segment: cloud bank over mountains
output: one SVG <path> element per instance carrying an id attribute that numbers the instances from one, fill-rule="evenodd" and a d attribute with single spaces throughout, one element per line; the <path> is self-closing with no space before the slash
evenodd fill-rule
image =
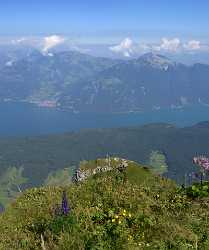
<path id="1" fill-rule="evenodd" d="M 115 58 L 136 58 L 145 53 L 151 52 L 173 57 L 174 60 L 181 61 L 184 63 L 193 63 L 198 62 L 205 63 L 209 63 L 209 43 L 203 43 L 202 41 L 193 39 L 187 40 L 182 40 L 178 37 L 170 38 L 163 37 L 159 42 L 143 42 L 138 39 L 132 39 L 129 37 L 123 38 L 120 42 L 113 44 L 103 43 L 105 44 L 98 44 L 94 43 L 92 44 L 86 43 L 88 44 L 82 43 L 78 38 L 77 41 L 69 36 L 60 35 L 54 34 L 55 35 L 41 36 L 28 36 L 12 38 L 6 38 L 0 37 L 0 45 L 8 45 L 12 48 L 18 47 L 23 48 L 25 47 L 34 48 L 38 50 L 45 55 L 53 55 L 54 51 L 65 51 L 69 50 L 76 51 L 89 54 L 95 56 Z"/>
<path id="2" fill-rule="evenodd" d="M 162 38 L 160 43 L 158 44 L 154 44 L 150 43 L 150 44 L 139 43 L 135 43 L 132 39 L 127 37 L 123 40 L 118 45 L 112 46 L 109 47 L 110 50 L 115 53 L 120 54 L 126 57 L 130 57 L 137 53 L 145 53 L 149 51 L 158 52 L 167 52 L 171 53 L 184 52 L 205 51 L 209 51 L 209 46 L 201 43 L 200 41 L 196 40 L 190 40 L 186 42 L 182 42 L 179 38 L 167 39 L 169 38 Z"/>
<path id="3" fill-rule="evenodd" d="M 192 40 L 190 41 L 186 44 L 184 44 L 184 47 L 189 50 L 197 50 L 201 49 L 202 45 L 201 45 L 200 41 Z"/>
<path id="4" fill-rule="evenodd" d="M 175 38 L 171 39 L 170 40 L 166 38 L 162 38 L 161 42 L 160 44 L 156 46 L 152 46 L 151 49 L 159 51 L 165 50 L 166 51 L 174 52 L 178 51 L 181 47 L 181 42 L 179 38 Z"/>
<path id="5" fill-rule="evenodd" d="M 130 38 L 125 38 L 121 43 L 115 46 L 110 47 L 109 49 L 114 52 L 117 53 L 121 53 L 126 57 L 130 57 L 132 53 L 134 53 L 135 46 L 133 42 Z"/>
<path id="6" fill-rule="evenodd" d="M 48 52 L 48 50 L 61 44 L 65 42 L 66 39 L 64 37 L 56 35 L 51 35 L 53 36 L 48 36 L 43 38 L 43 52 Z"/>
<path id="7" fill-rule="evenodd" d="M 66 37 L 58 35 L 50 35 L 52 36 L 38 37 L 22 37 L 5 41 L 4 39 L 4 45 L 5 44 L 10 45 L 14 45 L 19 46 L 17 45 L 24 46 L 30 46 L 35 48 L 38 49 L 44 53 L 46 53 L 51 49 L 67 42 L 69 43 L 69 41 Z M 3 42 L 0 42 L 1 45 Z M 1 37 L 0 39 L 1 41 Z"/>

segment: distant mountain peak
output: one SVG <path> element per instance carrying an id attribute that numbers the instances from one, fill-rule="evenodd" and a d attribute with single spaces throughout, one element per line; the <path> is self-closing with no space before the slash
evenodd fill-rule
<path id="1" fill-rule="evenodd" d="M 174 66 L 177 64 L 165 56 L 151 52 L 145 54 L 140 57 L 139 58 L 137 61 L 146 65 L 152 66 L 158 68 L 165 70 L 167 70 L 169 66 Z"/>

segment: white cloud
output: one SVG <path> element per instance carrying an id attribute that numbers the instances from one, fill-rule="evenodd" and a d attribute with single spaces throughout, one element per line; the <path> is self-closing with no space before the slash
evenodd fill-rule
<path id="1" fill-rule="evenodd" d="M 162 44 L 153 47 L 153 49 L 160 51 L 162 50 L 166 51 L 175 52 L 181 48 L 181 42 L 179 38 L 175 38 L 171 39 L 170 40 L 166 38 L 162 38 L 161 43 Z"/>
<path id="2" fill-rule="evenodd" d="M 209 51 L 209 45 L 194 39 L 188 40 L 184 42 L 177 37 L 173 38 L 165 38 L 167 37 L 162 38 L 160 42 L 156 43 L 152 43 L 134 42 L 131 38 L 127 37 L 120 42 L 120 43 L 113 46 L 109 47 L 109 50 L 119 55 L 126 57 L 137 57 L 144 53 L 152 51 L 154 52 L 156 51 L 160 53 L 179 53 L 183 52 L 188 53 L 196 53 L 199 51 Z M 0 44 L 12 44 L 15 46 L 17 45 L 33 47 L 39 50 L 44 54 L 48 53 L 50 49 L 58 45 L 63 44 L 63 48 L 71 50 L 79 51 L 83 53 L 90 52 L 86 48 L 81 46 L 74 42 L 69 37 L 65 37 L 60 35 L 45 36 L 47 37 L 39 36 L 32 36 L 4 38 L 0 38 Z"/>
<path id="3" fill-rule="evenodd" d="M 11 43 L 15 45 L 23 43 L 28 40 L 24 37 L 20 38 L 11 40 Z"/>
<path id="4" fill-rule="evenodd" d="M 152 51 L 173 52 L 173 53 L 179 51 L 183 48 L 183 46 L 179 38 L 175 38 L 171 39 L 163 38 L 162 39 L 160 44 L 154 44 L 156 45 L 151 44 L 139 43 L 135 43 L 129 38 L 125 38 L 121 43 L 115 46 L 108 48 L 112 51 L 116 53 L 121 54 L 126 57 L 134 56 L 139 55 L 142 53 L 146 53 L 147 52 Z"/>
<path id="5" fill-rule="evenodd" d="M 153 46 L 152 47 L 153 50 L 162 51 L 173 52 L 186 51 L 190 51 L 199 50 L 203 48 L 201 45 L 201 42 L 196 40 L 191 40 L 183 44 L 179 38 L 170 39 L 170 40 L 166 38 L 163 38 L 161 42 L 161 44 Z"/>
<path id="6" fill-rule="evenodd" d="M 185 45 L 184 43 L 184 48 L 188 50 L 197 50 L 201 49 L 201 45 L 200 41 L 194 40 L 190 40 L 192 41 L 188 41 Z"/>
<path id="7" fill-rule="evenodd" d="M 46 52 L 50 49 L 58 45 L 63 43 L 64 41 L 65 43 L 65 38 L 61 36 L 55 35 L 51 35 L 53 36 L 44 37 L 43 40 L 44 40 L 43 43 L 43 47 L 42 51 L 45 52 Z"/>
<path id="8" fill-rule="evenodd" d="M 27 36 L 29 37 L 20 37 L 6 40 L 4 43 L 5 44 L 11 44 L 15 46 L 20 46 L 18 45 L 24 46 L 28 46 L 36 48 L 40 48 L 43 47 L 43 38 L 39 37 Z"/>
<path id="9" fill-rule="evenodd" d="M 126 38 L 120 43 L 121 44 L 108 48 L 112 51 L 116 53 L 119 53 L 126 57 L 130 57 L 133 52 L 134 48 L 134 44 L 132 40 L 130 38 Z"/>

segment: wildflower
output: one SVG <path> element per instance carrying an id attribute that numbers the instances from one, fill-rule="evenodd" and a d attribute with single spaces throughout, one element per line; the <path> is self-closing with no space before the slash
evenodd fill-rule
<path id="1" fill-rule="evenodd" d="M 197 156 L 199 157 L 194 157 L 193 159 L 193 163 L 197 165 L 201 168 L 202 172 L 201 170 L 201 184 L 202 186 L 203 177 L 205 174 L 205 172 L 209 172 L 209 159 L 207 157 L 203 156 Z"/>
<path id="2" fill-rule="evenodd" d="M 131 213 L 129 213 L 128 216 L 130 219 L 132 217 Z"/>
<path id="3" fill-rule="evenodd" d="M 115 219 L 112 219 L 112 222 L 115 222 Z"/>
<path id="4" fill-rule="evenodd" d="M 128 240 L 132 240 L 130 239 L 134 238 L 130 235 L 128 235 Z"/>
<path id="5" fill-rule="evenodd" d="M 118 219 L 120 217 L 117 215 L 115 215 L 115 218 Z"/>
<path id="6" fill-rule="evenodd" d="M 118 224 L 121 224 L 121 220 L 120 221 L 119 219 Z"/>
<path id="7" fill-rule="evenodd" d="M 62 213 L 63 215 L 67 215 L 70 211 L 70 209 L 68 203 L 66 191 L 63 191 L 62 202 Z"/>
<path id="8" fill-rule="evenodd" d="M 207 157 L 203 156 L 198 156 L 200 157 L 194 157 L 193 159 L 193 163 L 200 166 L 202 168 L 207 171 L 209 171 L 209 159 Z"/>

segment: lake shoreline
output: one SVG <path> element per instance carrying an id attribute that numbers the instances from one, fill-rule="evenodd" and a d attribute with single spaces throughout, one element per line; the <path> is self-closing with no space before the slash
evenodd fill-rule
<path id="1" fill-rule="evenodd" d="M 75 113 L 65 110 L 53 108 L 37 107 L 36 105 L 24 102 L 0 102 L 0 115 L 1 119 L 0 128 L 0 137 L 11 136 L 35 136 L 51 134 L 55 134 L 78 131 L 85 129 L 115 128 L 124 127 L 132 127 L 155 123 L 164 123 L 176 125 L 177 127 L 191 126 L 199 122 L 209 120 L 209 108 L 201 106 L 197 107 L 189 107 L 182 109 L 156 110 L 154 111 L 144 112 L 108 113 Z"/>

